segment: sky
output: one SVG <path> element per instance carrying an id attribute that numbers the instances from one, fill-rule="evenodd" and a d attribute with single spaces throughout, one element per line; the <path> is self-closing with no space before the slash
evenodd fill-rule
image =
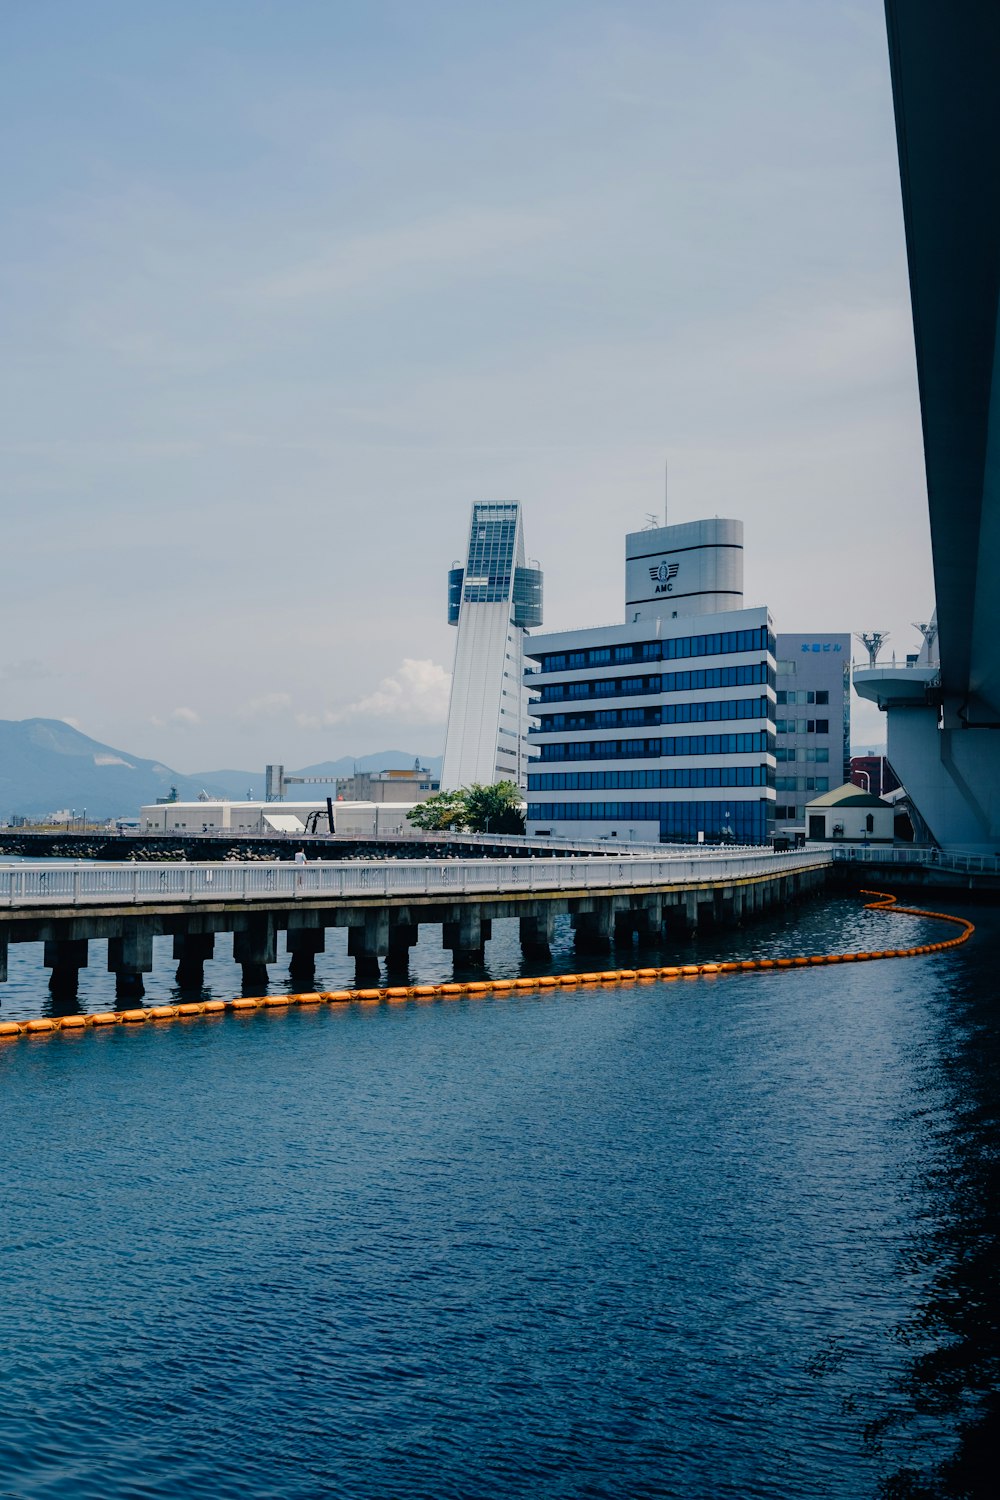
<path id="1" fill-rule="evenodd" d="M 504 0 L 504 4 L 441 0 L 150 0 L 0 0 L 0 137 L 4 208 L 0 252 L 0 500 L 3 518 L 0 718 L 61 717 L 99 739 L 186 771 L 283 761 L 288 767 L 388 748 L 441 753 L 455 635 L 446 622 L 446 569 L 462 555 L 473 501 L 520 499 L 529 554 L 545 568 L 545 628 L 569 629 L 623 618 L 624 535 L 663 510 L 666 461 L 671 522 L 723 514 L 746 523 L 746 604 L 768 604 L 779 631 L 890 630 L 890 649 L 913 650 L 933 604 L 927 513 L 894 126 L 882 0 Z M 856 743 L 884 740 L 884 719 L 854 699 Z"/>

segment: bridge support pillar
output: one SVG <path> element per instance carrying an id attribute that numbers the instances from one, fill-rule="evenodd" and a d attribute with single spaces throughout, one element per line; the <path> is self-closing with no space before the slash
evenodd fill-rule
<path id="1" fill-rule="evenodd" d="M 684 914 L 684 904 L 682 896 L 671 892 L 664 892 L 660 899 L 660 917 L 659 940 L 661 944 L 668 944 L 685 931 Z"/>
<path id="2" fill-rule="evenodd" d="M 108 938 L 108 971 L 114 973 L 116 978 L 116 997 L 120 999 L 141 999 L 144 994 L 144 974 L 153 970 L 153 935 L 150 929 L 139 926 L 129 927 L 121 936 Z"/>
<path id="3" fill-rule="evenodd" d="M 173 939 L 173 957 L 177 962 L 176 983 L 179 988 L 187 990 L 200 990 L 204 983 L 204 963 L 212 959 L 214 952 L 214 933 L 185 933 L 175 935 Z"/>
<path id="4" fill-rule="evenodd" d="M 660 897 L 648 897 L 643 906 L 632 912 L 634 930 L 640 946 L 647 947 L 659 946 L 662 937 L 663 919 L 662 903 Z"/>
<path id="5" fill-rule="evenodd" d="M 289 967 L 291 980 L 297 990 L 311 990 L 315 983 L 315 956 L 325 950 L 325 931 L 323 927 L 290 925 L 286 932 L 286 949 L 290 959 Z"/>
<path id="6" fill-rule="evenodd" d="M 57 939 L 44 941 L 44 966 L 50 968 L 49 986 L 51 993 L 73 999 L 78 991 L 80 969 L 88 966 L 88 941 L 84 939 Z M 6 937 L 2 940 L 4 974 L 6 978 Z"/>
<path id="7" fill-rule="evenodd" d="M 364 912 L 362 921 L 350 924 L 348 932 L 348 952 L 355 960 L 356 984 L 361 987 L 372 981 L 378 982 L 380 975 L 379 959 L 389 951 L 389 914 L 384 911 Z"/>
<path id="8" fill-rule="evenodd" d="M 492 935 L 491 920 L 481 917 L 479 907 L 464 907 L 457 920 L 443 923 L 443 946 L 452 950 L 454 967 L 477 967 L 483 964 L 485 943 Z"/>
<path id="9" fill-rule="evenodd" d="M 519 918 L 519 935 L 522 952 L 525 956 L 535 958 L 547 958 L 551 952 L 551 945 L 554 933 L 554 917 L 547 903 L 538 914 Z"/>
<path id="10" fill-rule="evenodd" d="M 386 954 L 386 971 L 402 974 L 408 972 L 410 949 L 418 942 L 419 930 L 417 923 L 394 923 L 389 926 Z"/>
<path id="11" fill-rule="evenodd" d="M 576 913 L 572 916 L 575 938 L 575 947 L 582 953 L 606 953 L 610 951 L 615 928 L 615 916 L 613 903 L 609 900 L 594 903 L 595 909 Z"/>
<path id="12" fill-rule="evenodd" d="M 244 994 L 253 994 L 267 988 L 268 982 L 267 964 L 276 962 L 277 942 L 275 917 L 271 914 L 249 915 L 244 926 L 234 932 L 233 949 L 234 960 L 242 966 L 242 986 Z"/>

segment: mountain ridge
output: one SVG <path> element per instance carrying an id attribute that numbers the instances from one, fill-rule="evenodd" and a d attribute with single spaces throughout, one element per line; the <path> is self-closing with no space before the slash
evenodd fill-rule
<path id="1" fill-rule="evenodd" d="M 254 796 L 264 797 L 264 772 L 228 769 L 183 774 L 158 761 L 138 756 L 96 740 L 60 720 L 35 718 L 17 721 L 0 720 L 0 819 L 14 815 L 41 817 L 64 807 L 93 819 L 136 815 L 140 806 L 168 795 L 173 786 L 182 800 L 195 800 L 203 790 L 214 798 L 242 800 L 252 787 Z M 288 772 L 292 775 L 347 776 L 357 771 L 410 768 L 417 757 L 408 752 L 388 750 L 365 756 L 345 756 Z M 419 757 L 437 775 L 441 757 Z"/>

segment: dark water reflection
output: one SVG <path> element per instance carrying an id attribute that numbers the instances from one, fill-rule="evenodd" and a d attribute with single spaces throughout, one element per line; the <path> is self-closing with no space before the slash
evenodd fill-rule
<path id="1" fill-rule="evenodd" d="M 997 912 L 978 907 L 974 940 L 955 953 L 863 966 L 493 999 L 328 1009 L 18 1043 L 0 1051 L 0 1122 L 8 1151 L 2 1191 L 0 1493 L 32 1498 L 276 1496 L 477 1500 L 481 1497 L 772 1497 L 777 1500 L 992 1496 L 997 1378 Z M 897 946 L 939 931 L 835 898 L 678 948 L 682 958 Z M 499 924 L 486 963 L 496 975 L 519 972 L 515 933 Z M 451 962 L 430 935 L 414 954 L 414 977 L 447 977 Z M 27 966 L 5 998 L 5 1015 L 47 1003 Z M 320 983 L 342 983 L 351 976 L 340 949 L 321 958 Z M 220 957 L 208 975 L 215 992 L 232 995 L 235 971 Z M 562 931 L 552 969 L 574 966 L 568 934 Z"/>

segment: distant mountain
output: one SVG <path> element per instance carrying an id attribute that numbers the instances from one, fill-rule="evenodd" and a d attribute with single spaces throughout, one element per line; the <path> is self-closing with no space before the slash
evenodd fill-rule
<path id="1" fill-rule="evenodd" d="M 0 817 L 14 813 L 40 817 L 65 807 L 98 819 L 119 815 L 134 815 L 142 804 L 168 794 L 173 785 L 181 798 L 196 797 L 204 785 L 202 778 L 182 776 L 161 763 L 141 758 L 92 739 L 61 721 L 35 718 L 22 721 L 0 721 Z M 204 786 L 213 795 L 225 795 L 222 787 Z"/>
<path id="2" fill-rule="evenodd" d="M 181 800 L 194 800 L 203 790 L 213 797 L 243 800 L 252 787 L 254 797 L 264 797 L 264 771 L 223 770 L 184 775 L 156 761 L 144 759 L 92 739 L 61 721 L 35 718 L 22 721 L 0 721 L 0 820 L 14 814 L 40 818 L 63 807 L 97 820 L 115 816 L 134 816 L 141 805 L 154 802 L 175 787 Z M 348 776 L 354 771 L 411 768 L 415 758 L 412 754 L 392 750 L 361 757 L 343 757 L 288 773 L 312 776 Z M 419 758 L 436 775 L 440 772 L 441 757 Z"/>

